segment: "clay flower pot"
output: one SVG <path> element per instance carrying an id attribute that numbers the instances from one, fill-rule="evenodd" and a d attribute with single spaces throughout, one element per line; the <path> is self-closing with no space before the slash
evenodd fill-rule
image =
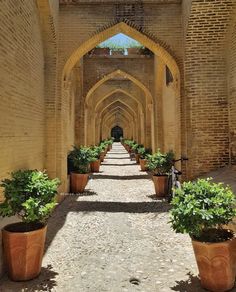
<path id="1" fill-rule="evenodd" d="M 136 163 L 139 163 L 140 157 L 140 155 L 139 154 L 135 154 Z"/>
<path id="2" fill-rule="evenodd" d="M 98 159 L 99 160 L 90 163 L 91 172 L 99 172 L 100 166 L 100 160 Z"/>
<path id="3" fill-rule="evenodd" d="M 168 177 L 167 175 L 159 176 L 153 175 L 152 177 L 153 179 L 155 190 L 156 195 L 159 197 L 163 197 L 167 195 L 168 189 Z"/>
<path id="4" fill-rule="evenodd" d="M 147 169 L 147 160 L 145 159 L 139 159 L 141 170 L 142 171 L 146 171 Z"/>
<path id="5" fill-rule="evenodd" d="M 212 291 L 219 292 L 227 291 L 233 288 L 235 282 L 236 270 L 236 238 L 231 239 L 224 242 L 217 243 L 213 243 L 203 242 L 192 240 L 192 243 L 199 271 L 201 285 L 208 290 Z"/>
<path id="6" fill-rule="evenodd" d="M 46 234 L 47 226 L 40 225 L 38 229 L 28 232 L 22 231 L 18 231 L 23 223 L 23 222 L 6 225 L 2 231 L 3 241 L 3 248 L 5 259 L 6 266 L 9 277 L 14 281 L 23 281 L 30 280 L 36 277 L 40 274 L 44 249 Z"/>
<path id="7" fill-rule="evenodd" d="M 72 172 L 70 176 L 71 180 L 71 192 L 74 193 L 80 193 L 84 192 L 84 190 L 87 184 L 88 180 L 88 174 L 84 174 L 74 173 Z"/>
<path id="8" fill-rule="evenodd" d="M 105 158 L 106 153 L 104 152 L 106 151 L 104 151 L 100 153 L 100 161 L 103 162 Z"/>

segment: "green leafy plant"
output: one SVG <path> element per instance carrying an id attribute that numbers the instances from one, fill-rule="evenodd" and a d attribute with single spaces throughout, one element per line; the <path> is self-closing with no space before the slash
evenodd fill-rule
<path id="1" fill-rule="evenodd" d="M 140 147 L 137 149 L 138 153 L 139 154 L 141 159 L 146 159 L 148 155 L 152 154 L 151 153 L 151 149 L 150 148 Z"/>
<path id="2" fill-rule="evenodd" d="M 68 158 L 71 162 L 73 166 L 73 171 L 78 173 L 83 174 L 89 173 L 90 169 L 90 167 L 89 165 L 92 160 L 91 148 L 83 146 L 77 147 L 78 146 L 73 146 L 73 150 L 69 152 Z"/>
<path id="3" fill-rule="evenodd" d="M 102 147 L 98 146 L 94 146 L 90 148 L 91 162 L 97 161 L 99 158 L 102 151 Z"/>
<path id="4" fill-rule="evenodd" d="M 225 186 L 221 183 L 213 183 L 211 178 L 206 179 L 199 179 L 195 182 L 187 182 L 183 183 L 182 188 L 177 190 L 171 203 L 172 207 L 171 214 L 171 218 L 170 222 L 174 230 L 178 233 L 187 233 L 194 239 L 202 241 L 213 242 L 224 241 L 224 235 L 222 239 L 222 225 L 230 223 L 236 214 L 235 202 L 236 204 L 235 196 L 229 187 Z"/>
<path id="5" fill-rule="evenodd" d="M 133 140 L 129 140 L 127 139 L 123 141 L 125 142 L 124 143 L 130 147 L 132 148 L 133 145 L 137 143 Z"/>
<path id="6" fill-rule="evenodd" d="M 11 173 L 11 178 L 3 180 L 0 185 L 4 190 L 5 201 L 0 205 L 0 215 L 4 217 L 9 216 L 17 215 L 21 218 L 23 222 L 30 223 L 43 223 L 47 220 L 56 204 L 55 197 L 59 183 L 59 179 L 49 179 L 48 175 L 44 172 L 36 170 L 19 170 Z"/>
<path id="7" fill-rule="evenodd" d="M 134 143 L 134 145 L 133 143 L 131 147 L 132 151 L 135 151 L 133 152 L 138 153 L 138 149 L 144 145 L 137 144 L 139 143 Z"/>
<path id="8" fill-rule="evenodd" d="M 155 153 L 151 155 L 147 155 L 147 164 L 148 168 L 153 174 L 154 175 L 160 175 L 158 176 L 164 175 L 168 175 L 170 171 L 174 159 L 174 155 L 173 151 L 170 151 L 166 153 L 161 153 L 159 149 L 157 149 L 159 150 Z"/>
<path id="9" fill-rule="evenodd" d="M 108 145 L 104 142 L 106 141 L 102 141 L 99 146 L 102 150 L 102 152 L 106 150 L 107 146 Z"/>

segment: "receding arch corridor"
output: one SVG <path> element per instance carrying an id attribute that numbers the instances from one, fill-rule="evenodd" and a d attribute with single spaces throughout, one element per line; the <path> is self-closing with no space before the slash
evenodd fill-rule
<path id="1" fill-rule="evenodd" d="M 58 206 L 49 222 L 48 228 L 47 247 L 43 262 L 42 272 L 38 279 L 27 282 L 11 282 L 5 277 L 0 285 L 0 291 L 8 292 L 13 291 L 29 291 L 98 292 L 105 291 L 109 292 L 138 291 L 152 292 L 157 291 L 202 291 L 197 280 L 197 271 L 190 240 L 188 236 L 175 234 L 168 224 L 168 214 L 169 206 L 166 202 L 154 199 L 154 190 L 152 182 L 147 173 L 139 171 L 139 167 L 134 161 L 130 161 L 129 155 L 119 143 L 114 143 L 112 151 L 107 156 L 101 168 L 101 172 L 93 176 L 87 185 L 86 192 L 80 196 L 70 195 Z M 137 278 L 140 282 L 138 286 L 130 283 L 131 278 Z M 193 273 L 193 278 L 189 277 L 188 273 Z"/>

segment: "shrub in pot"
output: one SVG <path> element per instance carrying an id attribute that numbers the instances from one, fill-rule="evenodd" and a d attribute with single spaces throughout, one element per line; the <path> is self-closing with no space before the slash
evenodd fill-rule
<path id="1" fill-rule="evenodd" d="M 200 275 L 201 285 L 205 288 L 211 291 L 229 291 L 234 285 L 236 273 L 236 240 L 232 231 L 222 227 L 232 221 L 236 214 L 235 204 L 236 204 L 235 196 L 232 192 L 229 187 L 225 186 L 221 183 L 214 183 L 209 179 L 199 179 L 195 182 L 187 182 L 183 183 L 182 188 L 177 190 L 172 201 L 171 220 L 172 228 L 178 233 L 188 233 L 192 239 L 192 243 Z"/>
<path id="2" fill-rule="evenodd" d="M 139 163 L 139 160 L 140 156 L 138 150 L 140 148 L 144 146 L 137 143 L 136 143 L 132 145 L 132 150 L 135 154 L 136 163 Z"/>
<path id="3" fill-rule="evenodd" d="M 138 148 L 139 160 L 141 171 L 146 171 L 147 169 L 147 157 L 150 153 L 151 155 L 151 150 L 150 148 L 140 147 Z"/>
<path id="4" fill-rule="evenodd" d="M 174 155 L 173 151 L 170 151 L 166 153 L 161 153 L 159 149 L 156 153 L 147 156 L 147 162 L 148 170 L 152 171 L 153 176 L 152 176 L 155 188 L 155 193 L 156 191 L 157 196 L 162 197 L 167 195 L 168 187 L 168 176 L 174 159 Z"/>
<path id="5" fill-rule="evenodd" d="M 106 147 L 107 147 L 105 143 L 103 142 L 101 142 L 99 146 L 101 148 L 100 157 L 100 161 L 103 162 L 105 158 L 106 152 Z"/>
<path id="6" fill-rule="evenodd" d="M 106 140 L 106 143 L 108 147 L 108 151 L 110 151 L 112 149 L 113 139 L 110 139 Z"/>
<path id="7" fill-rule="evenodd" d="M 81 146 L 80 147 L 74 146 L 72 152 L 71 150 L 68 156 L 68 157 L 71 162 L 73 166 L 73 173 L 72 171 L 70 175 L 71 185 L 71 192 L 76 193 L 78 193 L 83 192 L 87 184 L 90 170 L 90 163 L 92 158 L 91 155 L 91 151 L 89 147 Z"/>
<path id="8" fill-rule="evenodd" d="M 100 166 L 100 155 L 102 151 L 101 147 L 97 146 L 93 146 L 92 148 L 91 146 L 91 158 L 90 167 L 92 172 L 99 172 Z"/>
<path id="9" fill-rule="evenodd" d="M 137 143 L 133 140 L 126 140 L 126 143 L 128 147 L 127 146 L 127 150 L 130 154 L 131 153 L 133 152 L 132 148 L 134 144 L 135 144 Z"/>
<path id="10" fill-rule="evenodd" d="M 7 225 L 2 229 L 3 243 L 3 249 L 7 271 L 10 278 L 15 281 L 23 281 L 32 279 L 38 276 L 41 270 L 42 259 L 43 255 L 47 227 L 46 222 L 56 204 L 56 200 L 57 188 L 60 180 L 56 179 L 51 180 L 45 172 L 34 170 L 19 170 L 11 173 L 11 178 L 2 181 L 0 186 L 4 188 L 5 201 L 0 206 L 0 216 L 4 217 L 16 215 L 23 221 L 16 223 Z"/>

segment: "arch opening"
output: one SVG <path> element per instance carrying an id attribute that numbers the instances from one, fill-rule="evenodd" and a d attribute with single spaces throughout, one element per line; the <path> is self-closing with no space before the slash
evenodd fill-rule
<path id="1" fill-rule="evenodd" d="M 114 141 L 117 142 L 119 142 L 121 137 L 123 137 L 123 128 L 121 128 L 121 127 L 117 125 L 118 126 L 113 127 L 111 130 L 111 137 L 114 137 Z"/>

